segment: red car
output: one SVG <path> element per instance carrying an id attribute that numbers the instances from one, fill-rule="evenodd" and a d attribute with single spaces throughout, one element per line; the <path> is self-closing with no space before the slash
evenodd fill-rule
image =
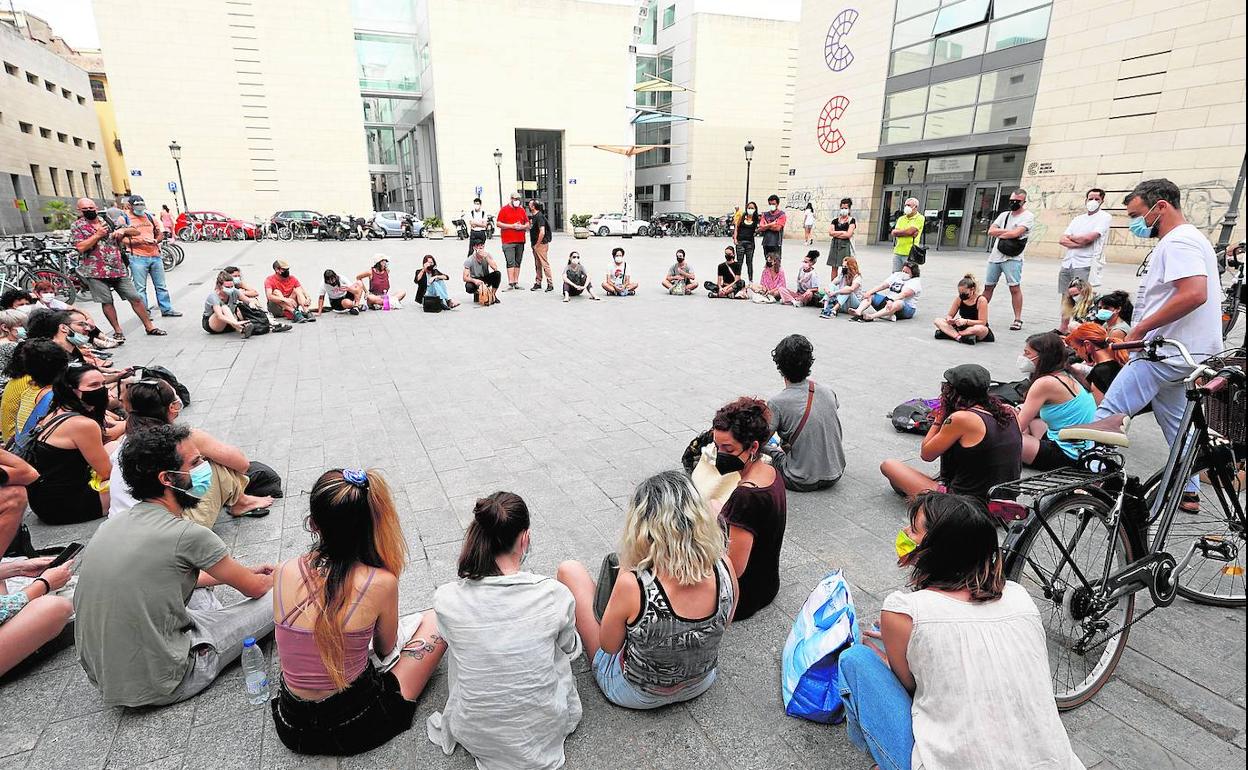
<path id="1" fill-rule="evenodd" d="M 193 229 L 196 236 L 200 235 L 205 224 L 210 223 L 219 229 L 224 229 L 234 240 L 254 239 L 256 232 L 255 224 L 219 212 L 207 211 L 180 212 L 175 222 L 174 229 L 176 236 L 185 240 L 191 239 L 184 236 L 184 232 Z"/>

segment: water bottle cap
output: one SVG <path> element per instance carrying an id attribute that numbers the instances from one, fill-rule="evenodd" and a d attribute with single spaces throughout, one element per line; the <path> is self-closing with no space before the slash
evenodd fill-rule
<path id="1" fill-rule="evenodd" d="M 255 645 L 256 639 L 252 637 L 248 637 L 244 639 L 243 644 L 244 647 L 250 647 Z"/>

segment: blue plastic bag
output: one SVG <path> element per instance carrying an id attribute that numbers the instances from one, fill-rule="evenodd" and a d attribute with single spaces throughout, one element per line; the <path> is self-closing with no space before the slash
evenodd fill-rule
<path id="1" fill-rule="evenodd" d="M 807 599 L 797 617 L 786 642 L 782 660 L 782 692 L 786 714 L 825 724 L 838 724 L 844 720 L 844 709 L 837 682 L 839 653 L 861 640 L 850 589 L 839 570 L 834 570 L 823 578 Z"/>

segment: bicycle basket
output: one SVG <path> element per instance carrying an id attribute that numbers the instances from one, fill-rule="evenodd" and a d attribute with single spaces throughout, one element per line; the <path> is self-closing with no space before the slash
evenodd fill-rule
<path id="1" fill-rule="evenodd" d="M 1208 426 L 1231 442 L 1238 454 L 1242 454 L 1248 441 L 1248 430 L 1245 419 L 1246 405 L 1248 398 L 1248 389 L 1242 384 L 1232 384 L 1218 392 L 1207 397 L 1205 407 Z M 1247 373 L 1245 356 L 1214 359 L 1207 363 L 1211 368 L 1218 369 L 1228 366 L 1234 366 Z"/>

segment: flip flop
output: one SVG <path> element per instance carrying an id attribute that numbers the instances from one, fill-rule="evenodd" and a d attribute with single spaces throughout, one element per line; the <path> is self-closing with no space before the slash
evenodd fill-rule
<path id="1" fill-rule="evenodd" d="M 1022 320 L 1014 320 L 1008 328 L 1013 331 L 1021 330 L 1023 326 Z"/>
<path id="2" fill-rule="evenodd" d="M 167 332 L 159 328 L 154 327 L 145 331 L 148 336 L 167 336 Z"/>
<path id="3" fill-rule="evenodd" d="M 264 507 L 255 509 L 239 514 L 230 513 L 229 515 L 233 518 L 242 518 L 246 517 L 255 518 L 261 518 L 267 516 L 271 513 L 270 507 Z"/>

